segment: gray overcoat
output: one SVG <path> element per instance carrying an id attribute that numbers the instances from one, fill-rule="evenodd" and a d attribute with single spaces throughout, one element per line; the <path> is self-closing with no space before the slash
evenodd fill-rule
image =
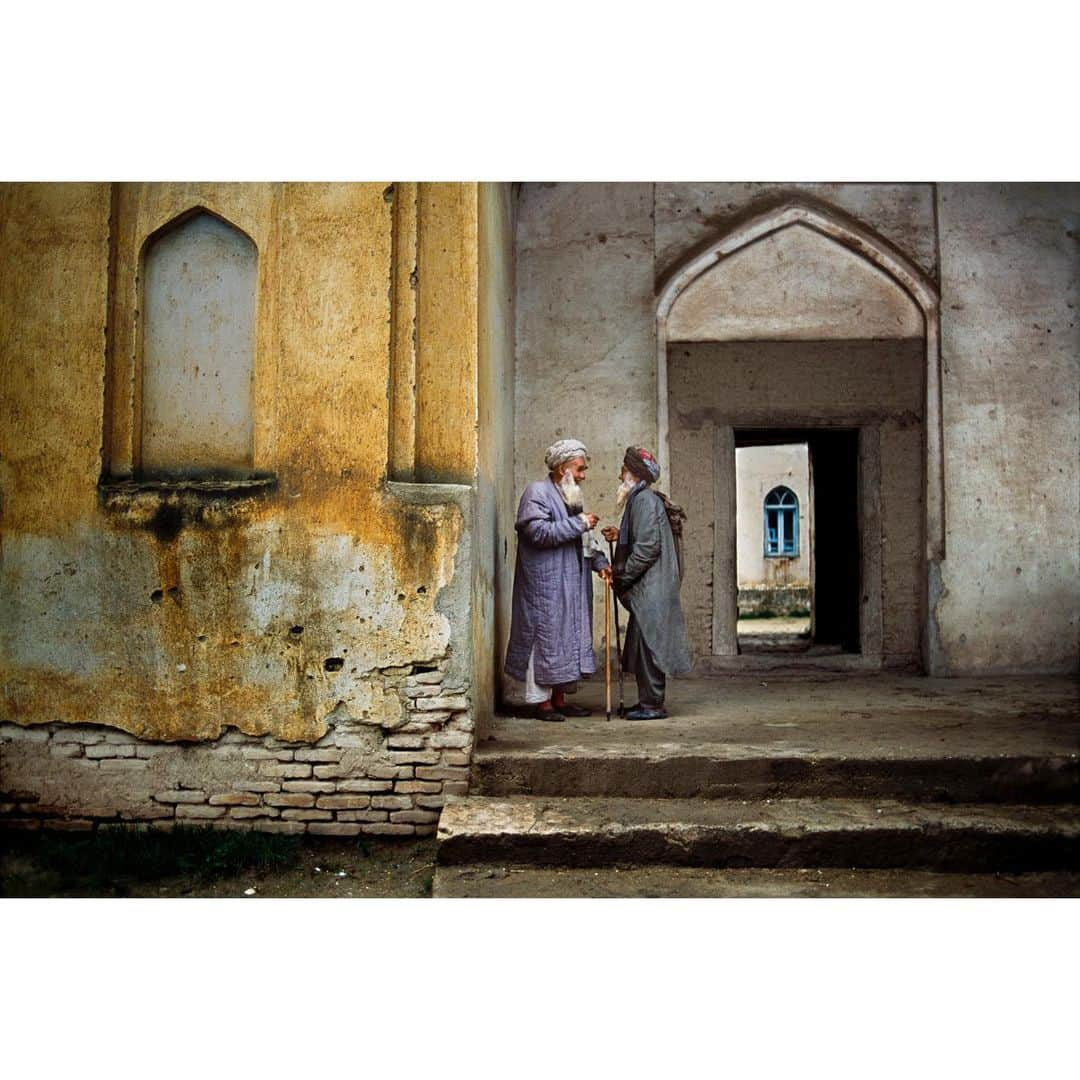
<path id="1" fill-rule="evenodd" d="M 518 541 L 513 591 L 512 623 L 504 670 L 519 681 L 525 681 L 530 653 L 535 645 L 533 677 L 538 685 L 549 686 L 570 683 L 596 670 L 592 641 L 592 585 L 590 573 L 608 566 L 608 561 L 599 551 L 587 559 L 583 555 L 581 538 L 587 527 L 580 515 L 571 516 L 557 486 L 550 478 L 528 484 L 520 501 L 515 525 Z"/>
<path id="2" fill-rule="evenodd" d="M 692 667 L 686 629 L 679 596 L 680 581 L 675 544 L 663 502 L 658 495 L 642 482 L 630 494 L 621 520 L 613 570 L 613 582 L 619 598 L 635 619 L 643 639 L 659 668 L 668 676 L 688 672 Z"/>

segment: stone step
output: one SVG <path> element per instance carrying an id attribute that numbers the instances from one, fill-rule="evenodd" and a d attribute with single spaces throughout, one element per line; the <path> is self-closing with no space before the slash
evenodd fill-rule
<path id="1" fill-rule="evenodd" d="M 872 898 L 1080 898 L 1080 873 L 1042 872 L 1011 874 L 963 874 L 913 870 L 787 869 L 724 869 L 671 866 L 601 867 L 566 867 L 473 864 L 460 866 L 437 866 L 432 894 L 437 898 Z"/>
<path id="2" fill-rule="evenodd" d="M 728 868 L 759 867 L 832 867 L 878 869 L 902 868 L 958 872 L 1080 870 L 1080 818 L 1077 806 L 961 805 L 920 804 L 878 799 L 783 799 L 777 800 L 506 797 L 452 796 L 443 810 L 438 827 L 438 862 L 443 865 L 502 862 L 571 867 L 658 864 Z"/>
<path id="3" fill-rule="evenodd" d="M 505 748 L 496 743 L 482 744 L 474 753 L 471 790 L 474 794 L 499 797 L 519 795 L 706 799 L 751 798 L 882 798 L 959 803 L 1001 802 L 1031 804 L 1080 802 L 1080 758 L 1075 754 L 1015 754 L 1011 755 L 929 754 L 901 756 L 864 751 L 850 755 L 723 744 L 627 746 L 562 745 L 534 748 Z"/>

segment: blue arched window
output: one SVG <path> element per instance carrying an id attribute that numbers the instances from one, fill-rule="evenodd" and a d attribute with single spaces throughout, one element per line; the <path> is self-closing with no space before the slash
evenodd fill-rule
<path id="1" fill-rule="evenodd" d="M 797 557 L 799 553 L 799 514 L 798 499 L 790 489 L 779 485 L 767 494 L 764 504 L 764 556 L 781 557 Z"/>

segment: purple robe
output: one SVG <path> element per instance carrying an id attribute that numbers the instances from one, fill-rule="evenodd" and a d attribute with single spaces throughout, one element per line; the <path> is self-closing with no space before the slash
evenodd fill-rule
<path id="1" fill-rule="evenodd" d="M 550 478 L 528 484 L 519 503 L 516 524 L 518 543 L 514 580 L 511 630 L 504 671 L 524 683 L 531 651 L 535 648 L 533 677 L 538 685 L 551 686 L 572 682 L 596 670 L 592 639 L 592 584 L 590 574 L 607 566 L 609 561 L 599 551 L 589 558 L 583 556 L 581 536 L 588 528 L 579 514 L 571 516 L 556 484 Z"/>

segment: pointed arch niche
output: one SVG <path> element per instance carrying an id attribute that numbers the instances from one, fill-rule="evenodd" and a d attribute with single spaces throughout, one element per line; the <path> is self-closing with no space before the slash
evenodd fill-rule
<path id="1" fill-rule="evenodd" d="M 273 475 L 266 469 L 273 369 L 259 360 L 267 348 L 270 328 L 267 278 L 275 193 L 272 185 L 196 185 L 114 184 L 112 206 L 102 484 L 107 486 L 122 482 L 171 485 L 200 481 L 264 483 Z"/>
<path id="2" fill-rule="evenodd" d="M 141 469 L 146 476 L 246 472 L 252 467 L 252 377 L 254 356 L 257 250 L 249 237 L 230 223 L 199 209 L 147 241 L 143 262 L 143 289 Z"/>
<path id="3" fill-rule="evenodd" d="M 755 658 L 739 654 L 736 629 L 735 446 L 766 443 L 770 429 L 811 439 L 823 464 L 844 438 L 858 438 L 851 466 L 856 476 L 859 575 L 850 587 L 850 604 L 858 607 L 857 645 L 837 665 L 860 670 L 921 663 L 929 671 L 927 603 L 931 566 L 944 558 L 944 501 L 938 291 L 930 277 L 867 227 L 828 207 L 793 199 L 746 218 L 686 258 L 664 281 L 656 306 L 658 443 L 671 469 L 677 500 L 688 499 L 703 523 L 696 545 L 713 550 L 684 588 L 694 653 L 709 658 L 703 670 L 753 667 Z M 907 518 L 882 518 L 885 484 L 896 497 L 887 512 L 896 514 L 901 490 Z M 671 408 L 678 408 L 675 455 L 672 450 Z M 669 359 L 679 361 L 672 384 Z M 903 445 L 903 463 L 890 453 Z M 701 470 L 710 459 L 713 481 Z"/>

